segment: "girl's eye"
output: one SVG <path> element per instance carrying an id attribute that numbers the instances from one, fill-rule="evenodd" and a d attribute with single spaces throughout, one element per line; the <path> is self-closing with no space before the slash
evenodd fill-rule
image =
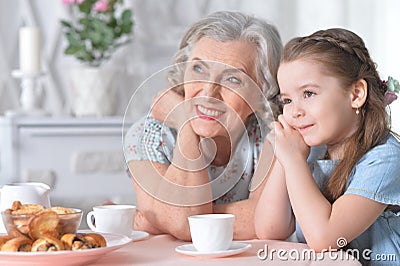
<path id="1" fill-rule="evenodd" d="M 290 99 L 286 98 L 282 98 L 281 101 L 282 104 L 285 105 L 289 104 L 293 101 Z"/>
<path id="2" fill-rule="evenodd" d="M 303 92 L 305 93 L 304 94 L 305 98 L 308 98 L 313 96 L 316 95 L 314 92 L 307 90 Z"/>

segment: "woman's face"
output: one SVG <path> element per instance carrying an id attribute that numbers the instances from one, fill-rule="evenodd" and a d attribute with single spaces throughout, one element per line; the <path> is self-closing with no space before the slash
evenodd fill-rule
<path id="1" fill-rule="evenodd" d="M 357 116 L 351 104 L 352 98 L 351 92 L 342 87 L 338 79 L 324 72 L 321 63 L 309 60 L 301 59 L 286 63 L 281 63 L 278 72 L 278 82 L 280 87 L 281 99 L 283 103 L 283 114 L 286 121 L 293 127 L 298 130 L 303 137 L 306 144 L 312 146 L 325 144 L 330 145 L 336 145 L 340 143 L 345 139 L 355 132 L 358 123 Z"/>
<path id="2" fill-rule="evenodd" d="M 260 90 L 255 82 L 256 79 L 255 60 L 257 53 L 255 44 L 243 41 L 238 41 L 220 42 L 204 37 L 195 43 L 187 64 L 184 77 L 184 89 L 189 113 L 192 118 L 190 122 L 195 133 L 203 137 L 228 136 L 233 130 L 242 128 L 247 117 L 253 113 L 252 103 L 255 93 Z"/>

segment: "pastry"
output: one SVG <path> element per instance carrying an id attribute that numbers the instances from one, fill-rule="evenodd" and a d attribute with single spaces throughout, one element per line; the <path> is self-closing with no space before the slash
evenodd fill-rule
<path id="1" fill-rule="evenodd" d="M 101 235 L 96 233 L 89 233 L 83 235 L 83 238 L 86 242 L 89 247 L 92 248 L 106 247 L 106 242 L 105 238 Z"/>
<path id="2" fill-rule="evenodd" d="M 51 237 L 42 237 L 33 242 L 31 249 L 32 252 L 43 251 L 49 251 L 47 252 L 53 251 L 57 251 L 64 250 L 64 245 L 62 241 L 58 239 Z"/>
<path id="3" fill-rule="evenodd" d="M 43 206 L 39 204 L 21 204 L 23 205 L 19 205 L 19 208 L 12 211 L 11 213 L 15 215 L 16 214 L 36 214 L 46 209 Z M 11 208 L 14 208 L 14 204 L 13 202 L 13 207 Z"/>
<path id="4" fill-rule="evenodd" d="M 38 239 L 42 237 L 51 237 L 58 238 L 59 234 L 56 229 L 59 222 L 59 218 L 57 214 L 53 211 L 49 210 L 45 210 L 38 213 L 30 219 L 29 224 L 29 236 L 34 240 Z"/>
<path id="5" fill-rule="evenodd" d="M 59 232 L 60 236 L 69 233 L 75 233 L 76 229 L 80 222 L 81 217 L 77 215 L 74 214 L 78 213 L 73 209 L 61 207 L 51 207 L 50 210 L 55 211 L 59 216 L 59 223 L 56 229 Z"/>
<path id="6" fill-rule="evenodd" d="M 69 214 L 77 212 L 74 209 L 62 207 L 57 206 L 55 207 L 50 207 L 49 209 L 57 213 L 58 214 Z"/>
<path id="7" fill-rule="evenodd" d="M 90 233 L 86 234 L 66 234 L 61 237 L 61 240 L 64 244 L 66 249 L 71 250 L 91 249 L 92 248 L 106 247 L 106 241 L 104 237 L 102 235 L 94 233 Z"/>
<path id="8" fill-rule="evenodd" d="M 61 238 L 61 240 L 63 243 L 65 247 L 65 249 L 70 250 L 74 250 L 89 249 L 89 247 L 86 243 L 86 242 L 83 238 L 83 234 L 64 234 Z"/>
<path id="9" fill-rule="evenodd" d="M 13 238 L 7 235 L 3 235 L 1 236 L 0 237 L 0 250 L 1 248 L 5 243 L 11 239 Z"/>
<path id="10" fill-rule="evenodd" d="M 16 237 L 18 238 L 13 238 L 5 243 L 4 244 L 1 248 L 1 251 L 22 252 L 30 252 L 33 241 L 31 239 L 24 237 Z"/>
<path id="11" fill-rule="evenodd" d="M 22 204 L 20 201 L 14 201 L 11 208 L 13 210 L 17 210 L 21 208 Z"/>

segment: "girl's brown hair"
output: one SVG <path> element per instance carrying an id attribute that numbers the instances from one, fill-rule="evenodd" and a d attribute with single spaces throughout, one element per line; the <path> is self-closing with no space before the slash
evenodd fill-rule
<path id="1" fill-rule="evenodd" d="M 347 140 L 343 158 L 338 164 L 332 174 L 323 191 L 325 195 L 330 202 L 334 202 L 337 198 L 343 194 L 346 188 L 348 178 L 351 174 L 356 164 L 364 154 L 387 138 L 390 132 L 390 120 L 385 108 L 385 103 L 384 96 L 386 89 L 382 84 L 375 66 L 363 41 L 359 36 L 352 32 L 344 29 L 335 28 L 331 29 L 318 31 L 309 36 L 304 37 L 294 38 L 285 45 L 282 56 L 281 61 L 286 63 L 299 59 L 309 59 L 314 60 L 322 64 L 328 73 L 339 79 L 343 88 L 346 89 L 359 80 L 364 79 L 368 85 L 368 92 L 366 101 L 360 111 L 360 121 L 359 126 L 354 134 Z"/>

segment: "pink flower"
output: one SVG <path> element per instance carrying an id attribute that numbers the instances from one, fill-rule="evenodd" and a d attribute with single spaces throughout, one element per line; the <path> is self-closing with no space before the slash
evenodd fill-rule
<path id="1" fill-rule="evenodd" d="M 386 104 L 389 105 L 398 98 L 396 94 L 393 92 L 388 90 L 387 92 L 386 90 L 385 96 L 384 94 Z"/>
<path id="2" fill-rule="evenodd" d="M 74 0 L 62 0 L 63 5 L 70 5 L 74 3 L 76 1 Z"/>
<path id="3" fill-rule="evenodd" d="M 70 5 L 75 3 L 75 2 L 79 4 L 80 4 L 86 0 L 62 0 L 62 3 L 65 5 Z"/>
<path id="4" fill-rule="evenodd" d="M 108 2 L 107 0 L 100 0 L 98 1 L 94 4 L 93 9 L 98 12 L 104 12 L 108 10 L 109 9 Z"/>

